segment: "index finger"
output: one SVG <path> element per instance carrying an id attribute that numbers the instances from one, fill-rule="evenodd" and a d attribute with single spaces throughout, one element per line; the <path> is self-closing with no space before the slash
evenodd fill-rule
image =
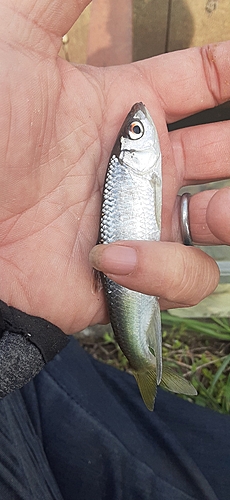
<path id="1" fill-rule="evenodd" d="M 212 44 L 201 47 L 196 47 L 159 56 L 138 63 L 146 73 L 146 77 L 151 80 L 151 84 L 157 93 L 166 117 L 168 123 L 174 122 L 187 116 L 215 106 L 224 102 L 230 99 L 230 41 Z"/>

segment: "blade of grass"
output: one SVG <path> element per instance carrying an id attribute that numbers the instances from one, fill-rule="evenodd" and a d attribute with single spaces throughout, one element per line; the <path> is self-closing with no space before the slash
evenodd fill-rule
<path id="1" fill-rule="evenodd" d="M 224 327 L 221 333 L 219 328 L 217 331 L 217 327 L 215 323 L 208 322 L 204 322 L 197 320 L 175 317 L 177 316 L 170 316 L 170 314 L 166 312 L 161 312 L 162 322 L 163 325 L 167 325 L 172 327 L 175 326 L 182 326 L 186 329 L 195 331 L 201 334 L 207 335 L 215 338 L 221 340 L 230 341 L 230 330 L 229 334 Z"/>
<path id="2" fill-rule="evenodd" d="M 226 385 L 224 389 L 223 405 L 222 406 L 226 413 L 229 413 L 230 411 L 230 375 L 229 373 Z"/>
<path id="3" fill-rule="evenodd" d="M 221 375 L 224 371 L 227 366 L 230 362 L 230 353 L 225 359 L 217 371 L 208 390 L 208 391 L 210 395 L 212 394 L 216 384 L 219 379 Z"/>
<path id="4" fill-rule="evenodd" d="M 209 407 L 216 410 L 216 411 L 220 411 L 220 406 L 216 400 L 209 392 L 202 383 L 203 382 L 199 382 L 198 391 L 198 398 L 200 394 L 201 399 L 205 396 L 210 403 Z M 206 404 L 205 406 L 207 406 L 207 401 Z M 193 384 L 192 380 L 191 381 Z"/>
<path id="5" fill-rule="evenodd" d="M 220 326 L 229 333 L 230 333 L 230 325 L 227 318 L 225 318 L 221 319 L 216 317 L 212 317 L 212 320 Z"/>

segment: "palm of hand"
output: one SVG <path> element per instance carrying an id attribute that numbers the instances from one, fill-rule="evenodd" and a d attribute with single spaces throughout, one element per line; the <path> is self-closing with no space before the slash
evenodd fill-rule
<path id="1" fill-rule="evenodd" d="M 121 104 L 116 114 L 116 100 L 124 84 L 121 75 L 110 72 L 110 76 L 96 69 L 94 73 L 86 68 L 75 68 L 56 57 L 44 58 L 30 50 L 26 54 L 14 48 L 6 62 L 7 85 L 1 81 L 1 91 L 3 106 L 1 132 L 1 148 L 3 152 L 1 164 L 1 239 L 0 254 L 1 298 L 27 312 L 48 318 L 66 331 L 74 332 L 92 322 L 103 321 L 106 317 L 102 294 L 94 295 L 92 270 L 88 262 L 89 251 L 97 241 L 101 189 L 110 150 L 117 133 L 116 115 L 123 117 Z M 109 80 L 111 89 L 103 94 L 101 88 Z M 128 89 L 133 76 L 131 71 L 126 83 Z M 124 103 L 127 95 L 123 88 Z M 113 123 L 109 122 L 113 115 Z"/>
<path id="2" fill-rule="evenodd" d="M 1 278 L 0 297 L 7 302 L 31 314 L 45 317 L 67 332 L 77 331 L 89 324 L 106 321 L 107 317 L 102 293 L 95 294 L 93 290 L 93 275 L 88 260 L 88 253 L 97 241 L 101 192 L 107 163 L 116 135 L 125 115 L 134 103 L 141 100 L 150 108 L 159 133 L 164 159 L 164 190 L 163 239 L 177 239 L 178 223 L 172 224 L 172 214 L 178 188 L 192 178 L 188 168 L 188 180 L 184 179 L 184 163 L 174 163 L 172 143 L 169 139 L 166 126 L 166 117 L 171 121 L 201 108 L 214 105 L 213 92 L 207 92 L 207 83 L 199 81 L 199 86 L 194 84 L 194 69 L 199 67 L 203 73 L 203 67 L 198 51 L 194 52 L 186 69 L 187 82 L 192 82 L 187 90 L 179 71 L 185 60 L 180 54 L 172 59 L 156 60 L 155 67 L 151 60 L 133 65 L 114 68 L 99 69 L 82 66 L 76 68 L 57 57 L 61 37 L 42 33 L 25 31 L 28 19 L 24 18 L 25 34 L 22 29 L 16 42 L 2 48 L 3 70 L 0 79 L 1 107 L 0 122 L 1 176 L 0 193 L 1 213 L 0 274 Z M 211 165 L 209 178 L 215 178 L 214 167 Z M 180 140 L 175 136 L 174 145 L 177 151 Z M 187 98 L 183 107 L 181 97 L 182 91 Z M 188 164 L 195 165 L 191 152 Z M 158 85 L 153 81 L 157 73 Z M 200 163 L 205 161 L 201 154 Z M 198 176 L 197 169 L 193 175 Z"/>
<path id="3" fill-rule="evenodd" d="M 83 75 L 76 69 L 69 68 L 66 75 L 66 62 L 53 59 L 37 61 L 36 55 L 26 57 L 19 53 L 19 67 L 11 68 L 10 83 L 6 86 L 3 101 L 5 108 L 2 115 L 6 120 L 2 127 L 1 147 L 4 152 L 1 168 L 1 246 L 0 250 L 1 288 L 1 297 L 7 301 L 26 311 L 49 319 L 68 331 L 75 331 L 94 319 L 98 309 L 98 299 L 92 293 L 92 280 L 91 271 L 88 261 L 88 253 L 97 240 L 98 209 L 100 197 L 98 176 L 96 168 L 101 154 L 97 128 L 93 117 L 89 116 L 92 108 L 100 116 L 96 94 L 91 85 Z M 89 102 L 84 102 L 83 92 L 90 97 Z M 80 322 L 75 318 L 82 318 Z"/>

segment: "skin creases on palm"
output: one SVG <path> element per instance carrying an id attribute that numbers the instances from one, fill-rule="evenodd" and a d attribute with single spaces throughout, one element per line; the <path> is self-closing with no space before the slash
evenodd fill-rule
<path id="1" fill-rule="evenodd" d="M 215 140 L 217 129 L 210 130 L 213 140 L 208 152 L 203 146 L 207 139 L 207 131 L 199 129 L 196 135 L 196 148 L 192 151 L 188 138 L 192 132 L 184 133 L 183 145 L 187 170 L 181 155 L 182 136 L 178 133 L 168 135 L 166 123 L 214 105 L 214 94 L 220 103 L 227 99 L 230 92 L 224 83 L 213 90 L 208 89 L 203 69 L 212 52 L 220 82 L 230 79 L 228 67 L 224 63 L 229 47 L 227 43 L 202 52 L 199 48 L 190 49 L 189 56 L 181 52 L 120 67 L 98 68 L 83 66 L 74 67 L 57 56 L 61 41 L 61 35 L 67 31 L 87 2 L 70 1 L 65 3 L 56 0 L 55 17 L 50 3 L 44 0 L 31 9 L 31 0 L 21 3 L 25 16 L 12 16 L 11 6 L 4 0 L 1 5 L 2 16 L 0 57 L 2 62 L 0 80 L 1 103 L 0 122 L 1 177 L 0 190 L 0 297 L 8 303 L 31 314 L 46 318 L 70 334 L 91 324 L 108 320 L 102 291 L 95 293 L 93 285 L 93 273 L 87 256 L 97 241 L 102 188 L 109 156 L 122 121 L 134 102 L 144 101 L 153 116 L 159 135 L 163 156 L 164 179 L 163 240 L 175 241 L 179 239 L 176 197 L 180 187 L 202 172 L 199 163 L 208 165 L 208 171 L 203 173 L 200 182 L 205 182 L 206 178 L 215 178 L 217 169 L 219 178 L 226 177 L 227 166 L 216 153 Z M 222 125 L 222 139 L 226 157 L 229 132 L 226 125 Z M 200 213 L 206 213 L 208 201 L 200 200 Z M 31 23 L 31 16 L 40 16 L 38 24 Z M 205 222 L 206 226 L 207 238 L 213 238 Z M 15 11 L 20 8 L 14 0 Z M 221 241 L 224 231 L 217 236 Z M 186 63 L 186 86 L 185 82 L 185 59 Z M 194 164 L 198 168 L 193 174 Z M 212 164 L 206 160 L 212 157 Z M 52 23 L 52 31 L 47 23 Z M 219 233 L 222 226 L 218 223 Z M 170 298 L 170 307 L 174 304 Z"/>

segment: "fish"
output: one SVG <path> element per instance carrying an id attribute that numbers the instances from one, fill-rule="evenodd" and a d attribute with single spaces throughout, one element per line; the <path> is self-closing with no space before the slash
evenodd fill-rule
<path id="1" fill-rule="evenodd" d="M 159 241 L 161 236 L 162 182 L 161 151 L 156 127 L 146 107 L 142 102 L 134 103 L 119 132 L 109 160 L 104 184 L 100 219 L 99 244 L 106 244 L 113 243 L 119 240 L 134 240 Z M 131 290 L 116 283 L 101 272 L 102 285 L 105 291 L 111 325 L 117 342 L 129 362 L 133 374 L 136 380 L 145 405 L 152 412 L 158 384 L 174 392 L 192 395 L 196 394 L 194 387 L 185 379 L 163 365 L 162 360 L 162 340 L 160 306 L 158 297 L 152 296 Z"/>

